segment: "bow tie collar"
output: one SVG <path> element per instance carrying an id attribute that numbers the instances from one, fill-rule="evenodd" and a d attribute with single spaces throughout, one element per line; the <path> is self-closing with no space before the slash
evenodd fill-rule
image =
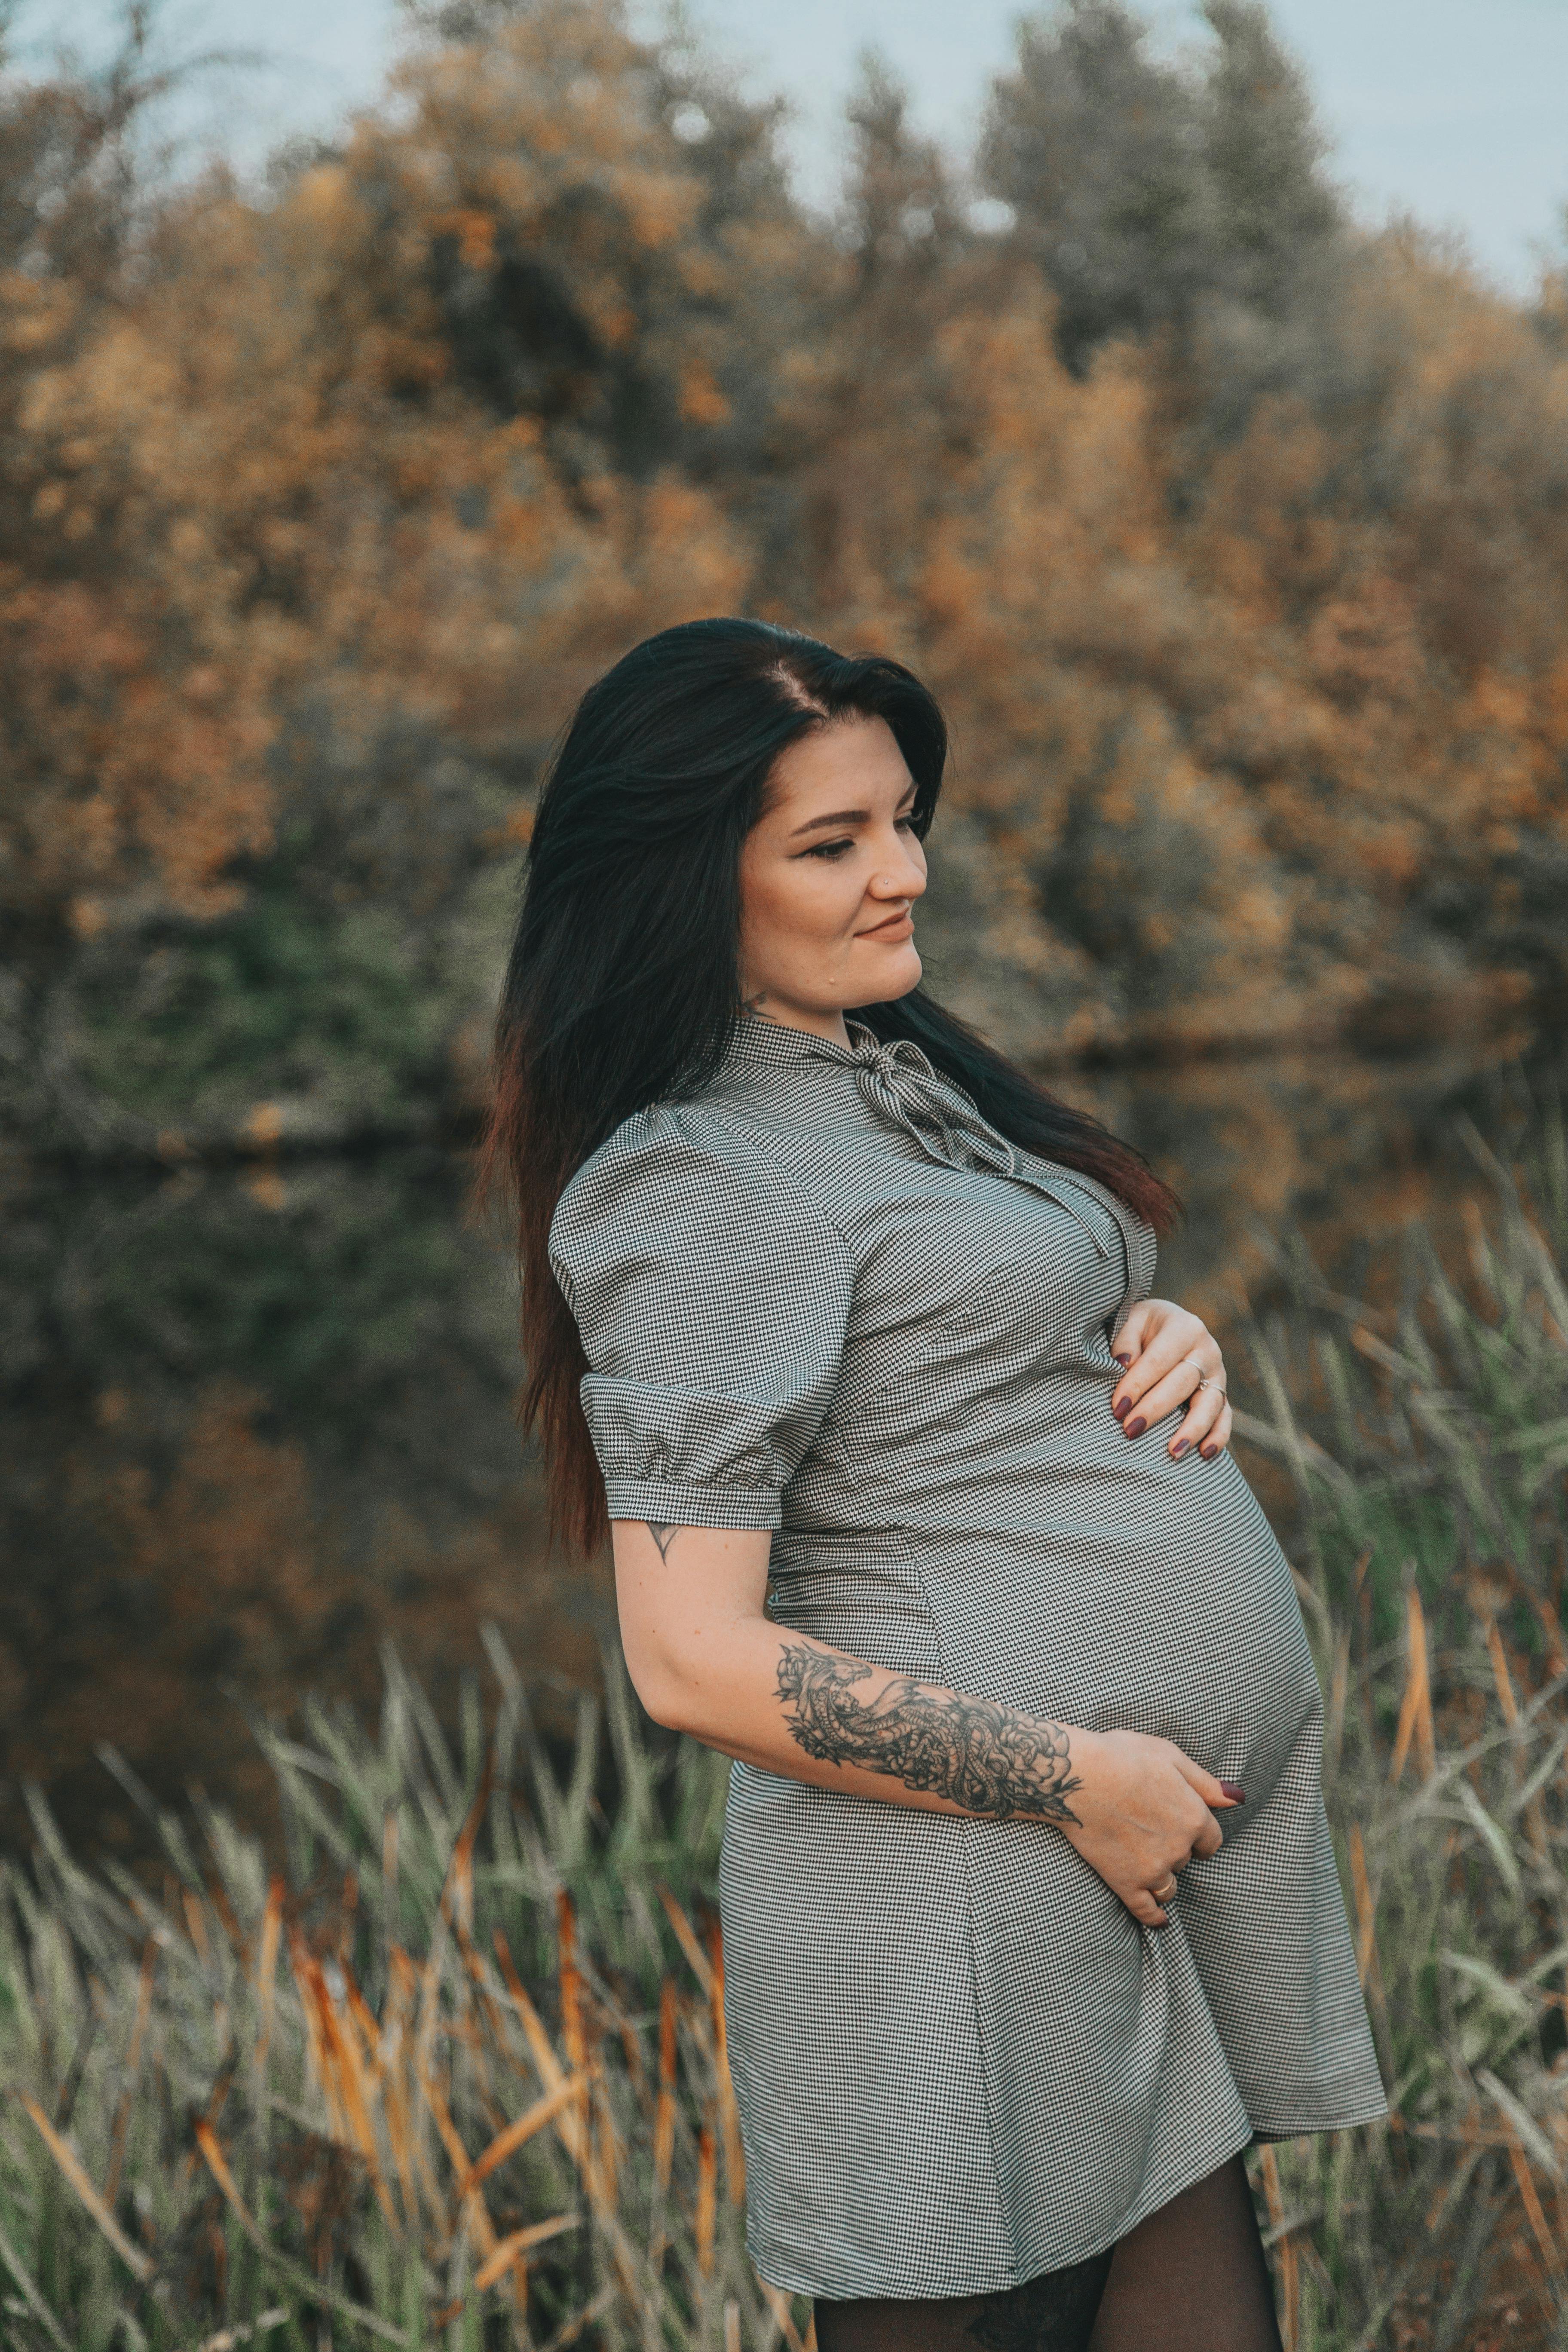
<path id="1" fill-rule="evenodd" d="M 936 1071 L 923 1052 L 907 1038 L 882 1044 L 869 1031 L 856 1027 L 850 1050 L 830 1047 L 821 1056 L 850 1065 L 859 1096 L 876 1114 L 910 1137 L 929 1159 L 955 1171 L 987 1171 L 1010 1177 L 1019 1171 L 1018 1157 L 1014 1146 L 984 1120 L 967 1094 Z"/>
<path id="2" fill-rule="evenodd" d="M 797 1069 L 804 1060 L 824 1061 L 848 1072 L 863 1101 L 879 1119 L 909 1137 L 929 1160 L 960 1172 L 987 1171 L 1017 1180 L 1057 1203 L 1081 1226 L 1102 1258 L 1111 1256 L 1118 1227 L 1131 1266 L 1140 1264 L 1141 1231 L 1119 1201 L 1085 1178 L 1024 1155 L 984 1118 L 970 1096 L 938 1072 L 920 1047 L 905 1038 L 883 1044 L 863 1024 L 849 1023 L 847 1047 L 794 1028 L 752 1016 L 742 1022 L 731 1047 L 735 1064 L 741 1071 Z"/>

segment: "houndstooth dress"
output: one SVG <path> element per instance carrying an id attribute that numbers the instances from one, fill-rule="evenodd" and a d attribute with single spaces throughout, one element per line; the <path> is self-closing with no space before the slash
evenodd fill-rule
<path id="1" fill-rule="evenodd" d="M 1071 1725 L 1162 1735 L 1247 1792 L 1215 1856 L 1186 1867 L 1167 1931 L 1147 1932 L 1049 1823 L 961 1818 L 828 1791 L 740 1763 L 732 1771 L 721 1874 L 729 2044 L 747 2159 L 749 2247 L 765 2282 L 824 2298 L 963 2296 L 1005 2289 L 1098 2252 L 1249 2141 L 1366 2122 L 1384 2109 L 1321 1793 L 1321 1697 L 1289 1567 L 1236 1463 L 1168 1458 L 1170 1423 L 1130 1443 L 1110 1412 L 1114 1330 L 1152 1278 L 1154 1237 L 1107 1189 L 1008 1145 L 915 1048 L 852 1027 L 850 1049 L 750 1016 L 710 1091 L 629 1118 L 567 1187 L 554 1220 L 552 1257 L 592 1366 L 582 1389 L 613 1519 L 772 1530 L 771 1617 L 862 1659 Z"/>

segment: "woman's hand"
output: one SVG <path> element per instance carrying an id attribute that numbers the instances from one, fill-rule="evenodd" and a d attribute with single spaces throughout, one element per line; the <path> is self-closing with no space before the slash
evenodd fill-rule
<path id="1" fill-rule="evenodd" d="M 1071 1817 L 1061 1832 L 1142 1925 L 1163 1927 L 1176 1873 L 1193 1858 L 1217 1852 L 1223 1839 L 1211 1808 L 1227 1809 L 1244 1801 L 1243 1790 L 1209 1774 L 1168 1739 L 1121 1730 L 1099 1735 L 1076 1728 L 1071 1734 L 1074 1781 Z"/>
<path id="2" fill-rule="evenodd" d="M 1173 1459 L 1181 1459 L 1195 1448 L 1205 1460 L 1213 1459 L 1227 1444 L 1232 1425 L 1222 1352 L 1200 1318 L 1172 1302 L 1150 1298 L 1132 1307 L 1116 1339 L 1116 1361 L 1124 1369 L 1110 1404 L 1128 1438 L 1136 1438 L 1185 1403 L 1185 1415 L 1169 1440 L 1166 1450 Z"/>

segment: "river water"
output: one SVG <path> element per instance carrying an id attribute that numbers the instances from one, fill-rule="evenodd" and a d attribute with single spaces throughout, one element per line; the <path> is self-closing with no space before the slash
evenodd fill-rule
<path id="1" fill-rule="evenodd" d="M 0 1307 L 10 1400 L 1 1440 L 0 1844 L 28 1843 L 27 1782 L 45 1788 L 75 1844 L 87 1851 L 143 1853 L 146 1825 L 96 1750 L 106 1742 L 165 1801 L 195 1784 L 259 1825 L 272 1826 L 271 1784 L 250 1734 L 254 1717 L 295 1715 L 306 1696 L 374 1712 L 382 1643 L 395 1642 L 449 1714 L 464 1675 L 482 1666 L 481 1625 L 494 1623 L 530 1675 L 562 1706 L 595 1675 L 604 1581 L 550 1556 L 536 1480 L 515 1430 L 514 1293 L 503 1241 L 473 1218 L 465 1154 L 426 1147 L 357 1158 L 87 1179 L 12 1170 L 6 1188 L 7 1256 Z M 1466 1119 L 1509 1155 L 1552 1093 L 1560 1072 L 1550 1055 L 1473 1040 L 1389 1057 L 1315 1053 L 1057 1074 L 1051 1082 L 1137 1142 L 1184 1195 L 1189 1219 L 1165 1252 L 1157 1289 L 1194 1303 L 1224 1335 L 1275 1295 L 1280 1241 L 1300 1234 L 1342 1285 L 1374 1280 L 1416 1220 L 1444 1228 L 1488 1183 L 1464 1139 Z"/>

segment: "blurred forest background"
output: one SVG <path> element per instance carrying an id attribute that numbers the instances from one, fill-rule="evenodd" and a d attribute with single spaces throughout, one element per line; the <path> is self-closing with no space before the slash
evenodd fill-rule
<path id="1" fill-rule="evenodd" d="M 511 1412 L 518 1371 L 506 1255 L 465 1209 L 493 992 L 533 794 L 552 739 L 584 685 L 631 641 L 682 616 L 747 608 L 915 663 L 949 708 L 958 749 L 921 940 L 935 985 L 1010 1051 L 1115 1119 L 1174 1177 L 1194 1213 L 1164 1280 L 1220 1318 L 1270 1285 L 1269 1231 L 1297 1222 L 1337 1264 L 1459 1193 L 1450 1114 L 1522 1055 L 1547 1070 L 1568 998 L 1568 287 L 1552 270 L 1521 305 L 1413 225 L 1372 235 L 1347 216 L 1303 82 L 1252 0 L 1208 0 L 1202 58 L 1163 60 L 1131 8 L 1083 0 L 1026 20 L 962 173 L 911 131 L 893 72 L 869 65 L 853 108 L 854 167 L 833 220 L 802 210 L 774 152 L 778 122 L 689 46 L 639 43 L 607 0 L 462 0 L 410 9 L 405 55 L 380 104 L 251 184 L 162 172 L 139 128 L 161 80 L 135 24 L 111 72 L 0 81 L 0 864 L 1 1371 L 0 1838 L 16 1835 L 21 1780 L 45 1780 L 73 1832 L 100 1849 L 136 1841 L 90 1754 L 109 1738 L 163 1792 L 196 1775 L 260 1814 L 269 1782 L 226 1690 L 280 1713 L 307 1687 L 366 1694 L 389 1634 L 439 1683 L 473 1656 L 483 1619 L 566 1685 L 595 1671 L 595 1591 L 551 1564 Z"/>

